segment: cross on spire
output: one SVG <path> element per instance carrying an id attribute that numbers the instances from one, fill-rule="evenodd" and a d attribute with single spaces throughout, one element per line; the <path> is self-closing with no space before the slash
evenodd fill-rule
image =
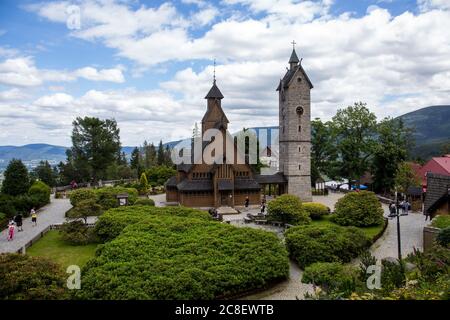
<path id="1" fill-rule="evenodd" d="M 295 47 L 296 43 L 294 39 L 291 43 L 293 46 L 294 51 L 295 49 Z"/>
<path id="2" fill-rule="evenodd" d="M 215 85 L 216 81 L 216 59 L 214 59 L 214 63 L 213 76 L 213 82 Z"/>

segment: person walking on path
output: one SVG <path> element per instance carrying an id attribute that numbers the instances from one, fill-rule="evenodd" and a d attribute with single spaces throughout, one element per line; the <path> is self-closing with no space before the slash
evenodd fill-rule
<path id="1" fill-rule="evenodd" d="M 14 221 L 11 220 L 8 227 L 8 241 L 12 241 L 14 239 L 14 235 L 15 231 Z"/>
<path id="2" fill-rule="evenodd" d="M 248 208 L 249 204 L 249 197 L 247 196 L 245 200 L 245 208 Z"/>
<path id="3" fill-rule="evenodd" d="M 37 226 L 37 215 L 34 207 L 33 209 L 32 207 L 31 212 L 31 217 L 33 226 Z"/>
<path id="4" fill-rule="evenodd" d="M 409 201 L 405 200 L 404 203 L 404 215 L 408 215 L 409 213 L 409 209 L 410 205 Z"/>
<path id="5" fill-rule="evenodd" d="M 16 231 L 20 232 L 23 231 L 23 226 L 22 228 L 23 222 L 23 218 L 21 214 L 19 213 L 15 216 L 14 221 L 16 225 L 18 230 Z"/>

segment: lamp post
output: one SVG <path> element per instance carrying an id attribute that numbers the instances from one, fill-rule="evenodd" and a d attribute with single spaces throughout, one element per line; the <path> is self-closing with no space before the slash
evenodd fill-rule
<path id="1" fill-rule="evenodd" d="M 400 262 L 402 258 L 401 249 L 401 242 L 400 223 L 400 219 L 399 208 L 399 204 L 398 193 L 396 189 L 395 191 L 395 198 L 396 208 L 397 226 L 397 232 L 398 250 L 398 258 Z"/>

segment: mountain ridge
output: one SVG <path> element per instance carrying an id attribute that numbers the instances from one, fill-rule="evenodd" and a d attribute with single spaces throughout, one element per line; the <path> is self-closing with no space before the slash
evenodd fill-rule
<path id="1" fill-rule="evenodd" d="M 416 145 L 411 151 L 413 157 L 427 159 L 439 155 L 440 149 L 443 145 L 450 143 L 450 113 L 450 105 L 438 105 L 427 107 L 413 111 L 397 117 L 402 119 L 407 126 L 417 129 L 413 135 Z M 21 158 L 28 167 L 32 167 L 42 160 L 47 160 L 53 165 L 66 160 L 66 151 L 69 147 L 48 144 L 46 143 L 35 143 L 19 146 L 8 145 L 4 146 L 0 146 L 0 170 L 6 167 L 9 161 L 13 158 Z M 164 146 L 172 147 L 178 143 L 188 139 L 172 141 L 164 143 Z M 130 155 L 135 146 L 123 146 L 122 151 Z M 265 127 L 251 127 L 258 132 L 263 129 L 276 129 L 278 126 L 269 126 Z"/>

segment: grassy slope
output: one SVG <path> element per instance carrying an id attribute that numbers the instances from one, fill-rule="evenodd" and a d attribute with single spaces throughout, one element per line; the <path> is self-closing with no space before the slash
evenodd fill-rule
<path id="1" fill-rule="evenodd" d="M 83 267 L 89 259 L 93 258 L 97 245 L 95 244 L 91 244 L 83 246 L 73 246 L 68 244 L 61 240 L 59 232 L 55 230 L 51 230 L 42 238 L 37 242 L 27 249 L 27 253 L 31 256 L 36 256 L 45 257 L 61 265 L 66 268 L 70 265 L 78 265 L 79 267 Z"/>
<path id="2" fill-rule="evenodd" d="M 360 229 L 369 237 L 372 239 L 379 233 L 380 233 L 383 228 L 383 225 L 379 225 L 381 226 L 377 226 L 362 228 L 358 228 Z M 328 215 L 319 220 L 314 220 L 312 221 L 312 225 L 329 225 L 336 224 L 330 221 L 331 215 Z"/>

